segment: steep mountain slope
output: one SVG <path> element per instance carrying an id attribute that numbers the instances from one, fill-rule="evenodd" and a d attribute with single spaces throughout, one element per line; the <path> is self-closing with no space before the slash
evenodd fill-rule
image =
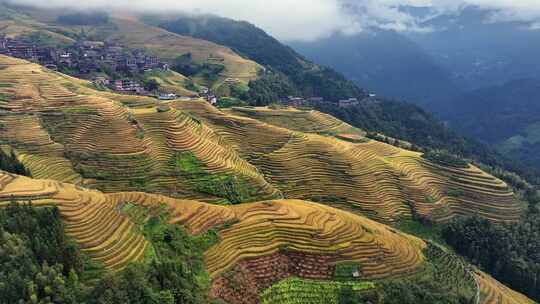
<path id="1" fill-rule="evenodd" d="M 334 34 L 330 37 L 309 42 L 295 41 L 288 43 L 298 52 L 313 61 L 333 68 L 342 73 L 357 84 L 387 97 L 396 98 L 423 105 L 433 104 L 438 100 L 453 96 L 460 92 L 458 86 L 454 84 L 451 73 L 440 65 L 418 45 L 403 35 L 392 31 L 373 30 L 353 35 Z"/>
<path id="2" fill-rule="evenodd" d="M 366 92 L 332 69 L 320 66 L 307 60 L 290 48 L 282 44 L 262 30 L 251 24 L 214 16 L 182 16 L 172 20 L 162 20 L 158 17 L 148 17 L 143 20 L 156 24 L 172 32 L 207 40 L 227 46 L 239 53 L 261 64 L 281 73 L 305 96 L 319 96 L 331 101 L 352 97 L 362 98 L 366 96 Z"/>
<path id="3" fill-rule="evenodd" d="M 216 42 L 227 46 L 269 68 L 272 73 L 265 73 L 261 80 L 250 85 L 252 94 L 247 100 L 251 105 L 267 105 L 275 101 L 279 97 L 290 95 L 303 94 L 307 96 L 322 96 L 329 100 L 335 100 L 342 97 L 355 96 L 366 97 L 365 92 L 357 85 L 345 79 L 342 75 L 330 69 L 325 69 L 310 62 L 294 51 L 251 24 L 213 16 L 192 16 L 168 17 L 155 16 L 142 18 L 146 23 L 158 25 L 171 31 Z M 536 172 L 518 161 L 506 159 L 492 149 L 474 140 L 460 136 L 445 126 L 436 118 L 420 108 L 412 104 L 397 102 L 383 98 L 377 98 L 377 102 L 364 103 L 349 110 L 327 102 L 317 110 L 337 117 L 356 127 L 365 129 L 366 131 L 383 133 L 394 138 L 411 142 L 423 148 L 432 149 L 444 149 L 461 156 L 475 160 L 493 167 L 501 167 L 527 177 L 531 180 L 535 179 Z M 415 90 L 415 94 L 419 94 L 423 96 L 438 95 L 444 100 L 460 92 L 452 83 L 447 72 L 424 53 L 417 54 L 422 50 L 408 39 L 389 32 L 382 32 L 381 36 L 369 37 L 377 43 L 373 45 L 362 43 L 361 49 L 369 50 L 369 54 L 387 54 L 382 50 L 388 50 L 388 54 L 400 64 L 388 64 L 388 58 L 381 59 L 379 55 L 371 64 L 384 66 L 394 73 L 384 73 L 380 78 L 386 87 L 389 78 L 394 80 L 407 89 L 414 87 L 410 85 L 411 74 L 409 70 L 429 71 L 428 75 L 416 72 L 414 77 L 421 77 L 431 82 L 415 81 L 422 90 Z M 402 60 L 403 52 L 420 64 L 409 66 L 406 60 Z M 376 74 L 378 70 L 371 70 L 363 67 L 357 67 L 364 73 Z M 312 69 L 325 71 L 318 75 L 313 75 Z M 396 39 L 401 42 L 403 49 L 394 45 Z M 339 51 L 352 51 L 358 48 L 349 47 Z M 337 57 L 351 59 L 353 55 Z M 389 92 L 376 92 L 383 96 Z M 278 75 L 284 74 L 285 78 L 276 76 L 276 70 Z M 431 80 L 437 80 L 435 86 Z M 385 42 L 392 44 L 384 46 Z M 419 100 L 409 100 L 414 103 Z"/>
<path id="4" fill-rule="evenodd" d="M 3 169 L 14 169 L 35 178 L 23 177 L 0 170 L 0 208 L 7 207 L 0 219 L 1 235 L 0 266 L 30 265 L 24 253 L 39 256 L 46 238 L 39 237 L 31 250 L 23 250 L 25 233 L 14 236 L 2 229 L 21 218 L 14 204 L 21 204 L 27 213 L 43 208 L 56 218 L 55 236 L 65 239 L 71 254 L 81 256 L 68 265 L 79 263 L 77 272 L 59 264 L 49 267 L 47 260 L 32 261 L 33 271 L 20 270 L 15 276 L 0 270 L 0 287 L 21 285 L 30 298 L 44 297 L 45 301 L 63 303 L 50 290 L 68 286 L 74 290 L 70 303 L 83 302 L 76 290 L 96 288 L 91 294 L 119 292 L 121 300 L 106 302 L 127 303 L 131 297 L 142 303 L 198 303 L 185 290 L 192 286 L 218 303 L 342 303 L 344 299 L 379 304 L 406 303 L 533 303 L 530 299 L 504 286 L 437 243 L 409 235 L 389 226 L 416 219 L 439 226 L 460 215 L 478 215 L 494 223 L 515 224 L 522 216 L 524 207 L 504 182 L 465 162 L 451 163 L 367 138 L 365 131 L 319 111 L 265 107 L 238 107 L 220 111 L 205 100 L 167 101 L 102 91 L 88 83 L 22 60 L 0 55 L 0 161 Z M 224 50 L 223 57 L 231 56 L 227 70 L 240 78 L 253 61 L 234 62 L 237 55 L 224 47 L 183 37 L 143 24 L 131 16 L 116 16 L 104 25 L 84 26 L 84 36 L 150 49 L 172 60 L 178 50 L 204 53 L 210 50 Z M 292 82 L 307 95 L 324 80 L 330 80 L 321 92 L 361 97 L 364 92 L 330 70 L 326 70 L 297 57 L 303 68 L 292 65 L 301 75 Z M 16 36 L 19 25 L 27 32 L 47 33 L 53 44 L 55 35 L 79 38 L 76 27 L 56 23 L 58 12 L 25 10 L 29 15 L 11 12 L 6 16 L 15 16 L 7 26 Z M 290 81 L 284 73 L 271 66 L 256 80 L 250 76 L 242 79 L 248 85 L 269 81 L 269 75 Z M 174 73 L 151 76 L 173 87 L 185 80 L 182 75 Z M 51 230 L 23 220 L 21 226 L 39 226 L 43 235 Z M 381 100 L 367 104 L 382 112 Z M 383 123 L 394 123 L 395 108 Z M 214 53 L 196 60 L 215 60 Z M 19 273 L 37 278 L 20 280 Z M 121 275 L 127 286 L 117 287 Z M 374 115 L 369 123 L 379 123 Z"/>
<path id="5" fill-rule="evenodd" d="M 456 215 L 477 213 L 495 221 L 514 221 L 520 217 L 521 207 L 506 184 L 473 166 L 463 169 L 442 166 L 428 161 L 418 153 L 404 150 L 362 137 L 362 132 L 326 115 L 315 112 L 304 115 L 321 123 L 308 122 L 294 111 L 277 113 L 298 123 L 290 128 L 306 132 L 288 130 L 278 121 L 264 122 L 221 112 L 204 101 L 161 103 L 154 99 L 121 95 L 89 89 L 86 82 L 74 79 L 21 60 L 0 56 L 0 92 L 9 98 L 0 105 L 4 112 L 0 117 L 0 139 L 7 149 L 12 149 L 35 178 L 48 178 L 85 185 L 109 192 L 132 190 L 142 190 L 214 202 L 236 203 L 282 197 L 314 200 L 389 222 L 416 214 L 436 222 L 448 220 Z M 341 140 L 333 135 L 358 135 L 361 140 Z M 261 114 L 261 119 L 273 112 L 267 108 Z"/>
<path id="6" fill-rule="evenodd" d="M 49 180 L 35 180 L 1 172 L 0 180 L 0 207 L 11 201 L 21 201 L 32 200 L 34 206 L 57 206 L 66 224 L 67 232 L 92 259 L 102 262 L 107 268 L 119 271 L 130 262 L 141 260 L 151 252 L 149 243 L 136 227 L 142 223 L 133 216 L 145 221 L 157 212 L 171 212 L 170 223 L 183 225 L 193 234 L 199 234 L 213 228 L 227 224 L 219 233 L 219 241 L 206 252 L 204 258 L 212 282 L 209 293 L 212 298 L 219 298 L 231 303 L 259 303 L 259 293 L 276 283 L 291 276 L 322 282 L 332 280 L 342 262 L 355 263 L 362 284 L 372 291 L 377 291 L 385 286 L 369 282 L 404 276 L 411 281 L 419 277 L 444 278 L 439 284 L 470 300 L 478 296 L 478 287 L 482 292 L 481 303 L 534 303 L 525 297 L 510 290 L 481 272 L 469 270 L 462 262 L 433 245 L 362 217 L 318 204 L 294 200 L 268 201 L 231 207 L 226 207 L 141 193 L 121 193 L 107 194 Z M 126 205 L 135 212 L 128 213 Z M 456 281 L 451 280 L 461 280 L 457 290 Z"/>
<path id="7" fill-rule="evenodd" d="M 455 128 L 464 134 L 476 137 L 492 145 L 504 155 L 519 159 L 540 169 L 540 159 L 538 155 L 540 148 L 539 131 L 540 121 L 538 117 L 540 111 L 538 91 L 540 93 L 540 81 L 532 79 L 522 79 L 509 82 L 503 85 L 483 88 L 473 91 L 453 100 L 446 108 L 444 116 L 451 124 Z"/>

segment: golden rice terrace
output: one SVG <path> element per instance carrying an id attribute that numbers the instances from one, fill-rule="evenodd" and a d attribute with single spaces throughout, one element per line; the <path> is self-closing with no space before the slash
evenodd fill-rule
<path id="1" fill-rule="evenodd" d="M 120 191 L 142 191 L 215 203 L 239 203 L 273 199 L 297 199 L 314 201 L 388 223 L 416 214 L 436 222 L 446 221 L 458 214 L 477 214 L 494 221 L 505 222 L 518 220 L 523 208 L 505 183 L 473 166 L 463 169 L 443 166 L 427 161 L 418 153 L 405 150 L 363 137 L 364 133 L 328 115 L 313 111 L 256 109 L 235 109 L 223 112 L 202 101 L 160 103 L 152 98 L 119 95 L 96 90 L 87 82 L 68 77 L 22 60 L 0 56 L 0 141 L 4 150 L 12 150 L 35 178 L 50 179 L 100 190 L 108 193 Z"/>
<path id="2" fill-rule="evenodd" d="M 171 215 L 169 222 L 185 226 L 191 233 L 196 235 L 217 227 L 226 227 L 219 230 L 219 241 L 208 250 L 204 256 L 206 266 L 211 279 L 210 297 L 222 299 L 230 303 L 260 303 L 260 293 L 278 282 L 294 277 L 315 282 L 331 282 L 340 263 L 354 263 L 358 268 L 358 276 L 364 280 L 373 281 L 403 277 L 414 277 L 432 275 L 427 259 L 437 258 L 441 266 L 439 276 L 457 277 L 464 282 L 457 288 L 479 290 L 479 303 L 533 303 L 527 297 L 509 289 L 479 270 L 468 270 L 457 259 L 418 238 L 408 235 L 364 217 L 323 205 L 299 200 L 274 200 L 231 206 L 219 206 L 191 200 L 174 199 L 159 195 L 132 192 L 104 193 L 50 180 L 37 180 L 0 172 L 0 208 L 12 201 L 32 201 L 34 206 L 57 206 L 66 224 L 66 231 L 91 258 L 114 271 L 121 271 L 128 263 L 144 259 L 150 244 L 139 230 L 133 214 L 125 212 L 128 205 L 143 217 L 149 216 L 153 211 L 166 209 Z M 371 288 L 375 286 L 371 283 L 362 283 Z M 295 295 L 307 297 L 299 291 Z"/>

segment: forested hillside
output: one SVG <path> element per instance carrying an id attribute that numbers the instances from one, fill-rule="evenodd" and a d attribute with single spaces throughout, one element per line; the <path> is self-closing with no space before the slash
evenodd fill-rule
<path id="1" fill-rule="evenodd" d="M 446 242 L 460 254 L 466 257 L 473 263 L 492 275 L 508 286 L 527 295 L 536 301 L 540 300 L 539 284 L 540 272 L 538 264 L 540 260 L 539 253 L 540 245 L 538 241 L 538 235 L 540 231 L 540 218 L 537 209 L 530 214 L 520 224 L 504 225 L 496 225 L 477 217 L 456 220 L 443 229 L 442 234 Z"/>
<path id="2" fill-rule="evenodd" d="M 0 210 L 0 303 L 42 303 L 67 304 L 86 303 L 90 304 L 107 303 L 175 303 L 198 304 L 207 303 L 205 292 L 208 287 L 208 275 L 203 267 L 202 252 L 217 240 L 214 231 L 199 237 L 192 237 L 180 226 L 168 224 L 156 215 L 141 229 L 153 244 L 153 256 L 144 262 L 130 263 L 123 272 L 109 271 L 101 262 L 91 259 L 72 238 L 66 234 L 66 226 L 57 207 L 34 207 L 31 202 L 12 202 Z M 190 263 L 190 268 L 185 268 L 185 263 Z"/>
<path id="3" fill-rule="evenodd" d="M 219 44 L 227 46 L 250 59 L 264 66 L 269 67 L 275 72 L 283 74 L 285 82 L 291 82 L 301 94 L 307 97 L 322 97 L 330 101 L 334 101 L 351 97 L 362 98 L 366 96 L 365 91 L 332 69 L 317 65 L 307 60 L 292 49 L 284 45 L 252 24 L 214 16 L 199 16 L 195 17 L 183 16 L 173 21 L 163 22 L 156 20 L 150 21 L 159 23 L 161 27 L 175 33 L 212 41 Z"/>

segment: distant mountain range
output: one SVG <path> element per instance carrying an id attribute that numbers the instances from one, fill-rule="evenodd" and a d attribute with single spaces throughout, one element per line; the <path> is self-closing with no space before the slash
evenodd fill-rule
<path id="1" fill-rule="evenodd" d="M 359 85 L 386 96 L 399 99 L 403 99 L 423 105 L 428 105 L 434 100 L 438 100 L 460 92 L 457 85 L 452 77 L 452 73 L 440 64 L 416 42 L 405 36 L 393 31 L 374 30 L 353 35 L 336 34 L 327 38 L 311 42 L 292 42 L 291 46 L 299 52 L 315 62 L 332 67 L 341 72 Z"/>
<path id="2" fill-rule="evenodd" d="M 499 152 L 540 168 L 540 80 L 532 79 L 521 79 L 511 81 L 505 84 L 478 89 L 463 95 L 448 103 L 443 112 L 444 117 L 450 122 L 451 126 L 462 133 L 482 140 L 494 146 Z"/>
<path id="3" fill-rule="evenodd" d="M 473 7 L 465 8 L 460 14 L 447 14 L 427 19 L 419 25 L 434 30 L 430 32 L 399 32 L 374 29 L 350 36 L 339 34 L 313 42 L 288 42 L 292 47 L 308 58 L 332 67 L 348 76 L 360 85 L 375 90 L 384 95 L 403 99 L 423 105 L 432 110 L 439 110 L 438 106 L 465 92 L 493 85 L 498 85 L 517 79 L 540 77 L 540 63 L 537 59 L 537 55 L 540 51 L 540 42 L 537 38 L 539 31 L 530 29 L 529 24 L 520 22 L 503 22 L 499 23 L 487 22 L 492 12 Z M 426 10 L 410 10 L 409 13 L 428 15 Z"/>
<path id="4" fill-rule="evenodd" d="M 540 51 L 539 31 L 530 29 L 530 24 L 522 22 L 489 22 L 492 11 L 482 10 L 475 7 L 469 7 L 457 15 L 442 15 L 436 18 L 426 21 L 423 25 L 434 28 L 434 32 L 426 33 L 405 33 L 408 37 L 420 45 L 422 49 L 433 57 L 436 62 L 451 72 L 455 81 L 465 90 L 470 90 L 496 84 L 501 84 L 515 79 L 528 78 L 536 78 L 540 76 L 540 63 L 537 59 L 537 55 Z"/>
<path id="5" fill-rule="evenodd" d="M 540 142 L 537 138 L 540 108 L 537 102 L 540 97 L 540 62 L 537 57 L 540 52 L 539 31 L 533 29 L 526 22 L 489 22 L 492 11 L 469 7 L 456 14 L 438 15 L 426 8 L 402 7 L 404 11 L 423 20 L 418 26 L 433 30 L 425 32 L 400 32 L 372 29 L 353 35 L 334 34 L 330 37 L 310 42 L 288 42 L 293 48 L 310 59 L 333 68 L 349 77 L 361 87 L 365 87 L 381 95 L 415 103 L 449 121 L 450 125 L 462 133 L 490 144 L 500 152 L 515 159 L 540 167 Z"/>

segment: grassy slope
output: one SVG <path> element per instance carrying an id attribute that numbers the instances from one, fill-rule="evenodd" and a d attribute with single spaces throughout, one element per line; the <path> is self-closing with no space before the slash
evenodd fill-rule
<path id="1" fill-rule="evenodd" d="M 307 60 L 290 48 L 284 45 L 274 38 L 255 26 L 246 22 L 213 16 L 178 16 L 167 18 L 163 20 L 158 17 L 154 18 L 152 22 L 172 32 L 207 40 L 229 47 L 250 59 L 282 73 L 287 76 L 289 84 L 296 88 L 305 96 L 321 96 L 328 100 L 336 100 L 345 98 L 356 97 L 361 99 L 366 96 L 366 92 L 340 74 L 331 69 L 313 63 Z"/>
<path id="2" fill-rule="evenodd" d="M 160 85 L 160 89 L 168 92 L 172 92 L 180 96 L 188 96 L 193 97 L 197 96 L 196 92 L 191 91 L 185 88 L 188 78 L 182 75 L 171 70 L 172 71 L 151 71 L 144 74 L 147 79 L 153 79 L 157 81 Z"/>

